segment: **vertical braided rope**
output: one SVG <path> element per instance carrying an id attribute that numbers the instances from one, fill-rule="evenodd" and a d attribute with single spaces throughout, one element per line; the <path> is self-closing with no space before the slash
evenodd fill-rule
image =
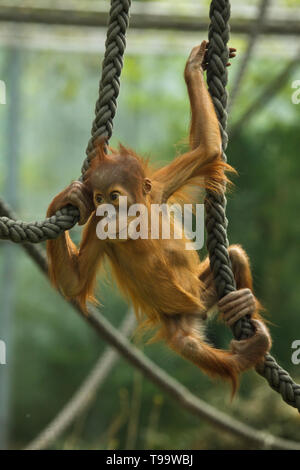
<path id="1" fill-rule="evenodd" d="M 225 151 L 228 141 L 226 130 L 227 124 L 227 105 L 228 97 L 226 89 L 228 78 L 226 65 L 228 61 L 228 44 L 230 33 L 229 21 L 230 17 L 230 0 L 211 0 L 210 16 L 208 58 L 207 81 L 209 90 L 219 122 L 222 140 L 223 157 L 226 161 Z M 207 247 L 216 288 L 219 299 L 236 289 L 235 282 L 228 253 L 228 249 L 226 209 L 226 199 L 225 194 L 217 195 L 210 191 L 207 191 L 205 203 L 206 213 Z M 289 374 L 280 367 L 271 355 L 267 353 L 263 363 L 256 367 L 256 371 L 266 379 L 272 388 L 280 394 L 285 402 L 294 407 L 300 412 L 300 386 L 294 383 Z M 244 317 L 233 325 L 232 330 L 234 337 L 239 340 L 246 339 L 253 335 L 254 328 L 249 318 Z"/>
<path id="2" fill-rule="evenodd" d="M 100 137 L 104 136 L 108 139 L 112 136 L 113 119 L 115 115 L 120 86 L 120 79 L 123 63 L 123 56 L 126 44 L 125 36 L 129 21 L 129 11 L 132 0 L 111 0 L 111 7 L 109 15 L 109 21 L 107 34 L 105 55 L 102 67 L 102 75 L 99 88 L 99 97 L 96 103 L 96 107 L 95 112 L 96 116 L 92 128 L 92 136 L 88 144 L 86 152 L 88 156 L 84 161 L 82 169 L 82 176 L 88 168 L 95 140 Z M 69 230 L 79 221 L 79 212 L 77 208 L 69 205 L 58 211 L 51 217 L 39 222 L 28 223 L 6 217 L 0 217 L 0 239 L 6 239 L 16 243 L 38 243 L 50 239 L 54 239 L 61 235 L 64 231 Z"/>
<path id="3" fill-rule="evenodd" d="M 107 32 L 105 56 L 102 65 L 102 75 L 99 87 L 99 97 L 96 103 L 95 112 L 95 118 L 92 126 L 91 135 L 86 152 L 87 156 L 82 167 L 82 175 L 88 169 L 95 143 L 99 138 L 104 137 L 108 140 L 111 138 L 113 126 L 113 119 L 115 115 L 117 106 L 117 98 L 119 94 L 120 86 L 120 77 L 123 65 L 123 57 L 126 46 L 126 32 L 129 22 L 129 11 L 132 0 L 112 0 L 109 16 L 109 22 Z"/>

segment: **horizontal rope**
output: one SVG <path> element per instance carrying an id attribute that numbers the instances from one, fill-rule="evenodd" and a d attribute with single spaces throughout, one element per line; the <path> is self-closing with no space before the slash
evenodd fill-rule
<path id="1" fill-rule="evenodd" d="M 79 221 L 79 212 L 76 207 L 68 206 L 56 212 L 52 217 L 48 218 L 41 222 L 36 222 L 28 223 L 18 220 L 16 220 L 5 217 L 0 217 L 0 239 L 9 240 L 15 243 L 23 243 L 27 242 L 32 243 L 39 243 L 49 239 L 55 239 L 65 231 L 70 229 Z"/>

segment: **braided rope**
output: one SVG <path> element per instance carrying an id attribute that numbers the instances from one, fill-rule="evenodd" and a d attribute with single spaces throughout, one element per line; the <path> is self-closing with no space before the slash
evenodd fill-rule
<path id="1" fill-rule="evenodd" d="M 27 223 L 5 217 L 0 217 L 0 239 L 8 239 L 16 243 L 22 243 L 26 242 L 35 243 L 39 243 L 48 239 L 55 239 L 66 230 L 68 230 L 73 227 L 75 219 L 75 223 L 79 220 L 78 209 L 71 206 L 68 206 L 56 212 L 54 216 L 47 218 L 42 222 L 37 222 Z"/>
<path id="2" fill-rule="evenodd" d="M 207 82 L 219 122 L 222 139 L 223 157 L 226 161 L 225 151 L 228 141 L 226 130 L 227 122 L 227 104 L 228 98 L 226 87 L 228 78 L 226 65 L 228 61 L 228 44 L 230 32 L 229 22 L 230 16 L 230 0 L 211 0 L 210 15 L 208 58 Z M 214 276 L 218 297 L 221 298 L 236 289 L 235 283 L 228 251 L 226 208 L 226 199 L 224 194 L 217 195 L 210 191 L 207 191 L 205 203 L 206 213 L 207 246 L 209 254 L 211 268 Z M 300 411 L 300 386 L 295 383 L 286 371 L 279 366 L 271 355 L 267 353 L 263 363 L 256 367 L 256 371 L 266 379 L 271 387 L 282 396 L 283 400 Z M 254 328 L 249 318 L 244 317 L 232 326 L 232 330 L 234 337 L 239 340 L 246 339 L 253 335 Z"/>
<path id="3" fill-rule="evenodd" d="M 113 121 L 116 111 L 120 85 L 120 79 L 123 63 L 123 59 L 126 43 L 125 36 L 129 21 L 129 9 L 131 4 L 131 0 L 111 0 L 111 4 L 106 42 L 106 50 L 102 68 L 102 74 L 99 89 L 99 97 L 96 103 L 96 107 L 95 112 L 96 116 L 92 126 L 91 136 L 86 153 L 87 157 L 84 161 L 82 169 L 82 176 L 88 168 L 94 143 L 99 138 L 105 136 L 108 141 L 112 134 Z M 6 217 L 0 217 L 0 239 L 8 239 L 15 243 L 39 243 L 48 239 L 55 239 L 65 231 L 70 229 L 79 221 L 79 210 L 75 207 L 70 205 L 57 212 L 51 217 L 39 222 L 26 223 L 21 221 L 16 221 Z"/>
<path id="4" fill-rule="evenodd" d="M 102 67 L 102 77 L 99 88 L 99 97 L 96 103 L 95 114 L 95 119 L 92 126 L 91 137 L 86 150 L 87 156 L 83 164 L 82 171 L 83 175 L 88 168 L 95 142 L 103 136 L 109 140 L 112 134 L 113 122 L 117 106 L 117 98 L 119 94 L 120 84 L 120 77 L 123 65 L 123 57 L 126 46 L 126 32 L 129 21 L 129 11 L 132 0 L 112 0 L 109 18 L 110 18 L 107 32 L 106 49 Z"/>

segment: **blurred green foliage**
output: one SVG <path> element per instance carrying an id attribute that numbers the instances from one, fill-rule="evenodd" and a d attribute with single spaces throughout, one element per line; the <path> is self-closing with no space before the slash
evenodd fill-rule
<path id="1" fill-rule="evenodd" d="M 300 77 L 300 66 L 277 97 L 254 118 L 230 144 L 227 151 L 229 162 L 239 171 L 239 177 L 234 179 L 235 187 L 228 197 L 229 238 L 232 243 L 242 243 L 252 260 L 256 292 L 269 312 L 274 343 L 274 354 L 296 379 L 300 380 L 300 368 L 291 364 L 291 342 L 300 338 L 300 293 L 298 289 L 300 258 L 299 242 L 300 232 L 299 210 L 300 196 L 299 124 L 300 120 L 300 107 L 291 103 L 291 81 Z M 54 195 L 79 175 L 92 120 L 99 73 L 99 56 L 91 54 L 22 50 L 21 103 L 20 185 L 16 188 L 19 202 L 18 213 L 24 220 L 43 219 L 48 204 Z M 60 409 L 80 384 L 106 345 L 50 287 L 47 281 L 20 248 L 16 246 L 16 276 L 17 304 L 13 315 L 13 347 L 9 361 L 12 384 L 11 411 L 11 447 L 18 448 L 34 437 Z M 134 429 L 132 443 L 136 448 L 175 449 L 194 449 L 243 448 L 244 444 L 224 434 L 182 411 L 165 395 L 143 378 L 121 358 L 86 413 L 54 444 L 52 448 L 125 448 L 128 443 L 128 428 Z M 183 141 L 188 132 L 189 112 L 187 96 L 182 76 L 185 57 L 156 55 L 134 56 L 127 52 L 112 145 L 117 145 L 118 140 L 161 163 L 172 159 L 178 150 L 174 145 Z M 247 423 L 291 439 L 299 439 L 299 417 L 253 372 L 244 375 L 237 398 L 231 404 L 229 389 L 220 383 L 213 383 L 196 369 L 160 344 L 145 347 L 145 353 L 167 371 L 208 402 Z M 269 81 L 285 64 L 264 56 L 252 63 L 232 118 L 234 122 Z M 113 284 L 101 286 L 100 293 L 104 314 L 117 326 L 121 321 L 127 308 Z M 215 322 L 209 326 L 209 336 L 220 345 L 229 341 L 231 334 Z M 0 55 L 0 78 L 5 80 L 5 66 L 9 49 L 2 48 Z M 0 187 L 3 188 L 7 172 L 7 159 L 0 160 Z M 7 142 L 4 131 L 0 136 L 1 155 L 6 155 Z M 3 105 L 0 109 L 0 119 L 5 123 L 6 109 Z M 80 232 L 77 227 L 73 232 L 77 240 Z M 235 73 L 238 62 L 232 66 L 231 75 Z M 2 244 L 0 248 L 0 270 L 2 261 Z"/>

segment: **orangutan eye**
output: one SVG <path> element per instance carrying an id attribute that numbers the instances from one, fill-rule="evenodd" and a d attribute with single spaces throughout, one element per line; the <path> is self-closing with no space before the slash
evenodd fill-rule
<path id="1" fill-rule="evenodd" d="M 120 193 L 118 191 L 114 191 L 110 193 L 110 199 L 113 201 L 115 201 L 119 199 Z"/>
<path id="2" fill-rule="evenodd" d="M 95 198 L 96 203 L 101 204 L 103 201 L 103 196 L 101 194 L 97 194 L 96 193 Z"/>

